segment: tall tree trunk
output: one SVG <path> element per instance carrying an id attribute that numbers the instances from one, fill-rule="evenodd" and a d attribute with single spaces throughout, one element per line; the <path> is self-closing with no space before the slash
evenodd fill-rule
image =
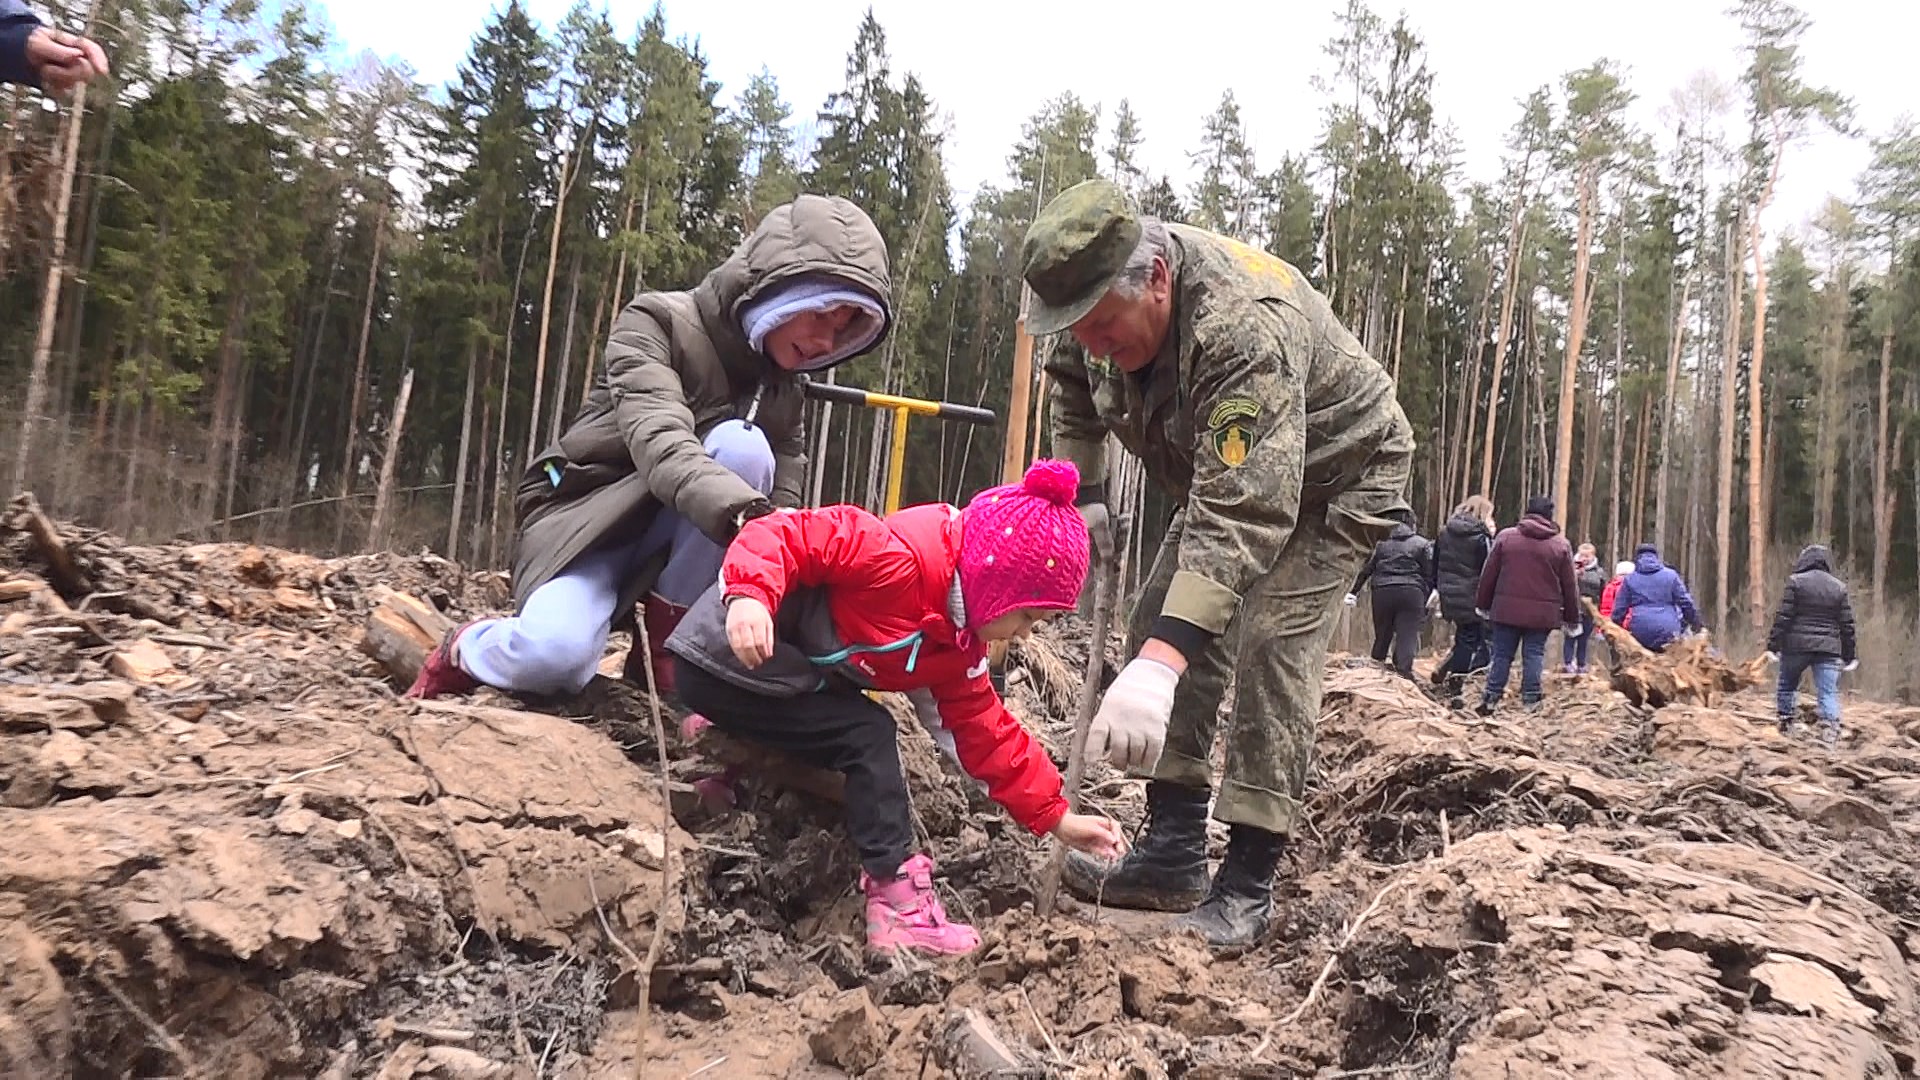
<path id="1" fill-rule="evenodd" d="M 1672 428 L 1681 356 L 1685 347 L 1687 315 L 1691 297 L 1692 279 L 1689 275 L 1682 283 L 1681 297 L 1673 318 L 1662 401 L 1659 416 L 1659 436 L 1656 474 L 1654 542 L 1664 551 L 1669 540 L 1668 532 L 1669 468 L 1672 455 Z"/>
<path id="2" fill-rule="evenodd" d="M 1510 343 L 1514 307 L 1519 289 L 1517 273 L 1525 242 L 1528 224 L 1524 219 L 1525 203 L 1524 199 L 1516 210 L 1502 297 L 1501 312 L 1496 339 L 1490 395 L 1486 416 L 1486 425 L 1479 490 L 1491 499 L 1493 487 L 1493 453 L 1498 417 L 1501 382 Z"/>
<path id="3" fill-rule="evenodd" d="M 1411 253 L 1403 254 L 1398 297 L 1396 305 L 1392 352 L 1391 379 L 1397 384 L 1399 380 L 1402 358 L 1406 310 L 1407 290 L 1409 280 Z"/>
<path id="4" fill-rule="evenodd" d="M 573 348 L 581 263 L 581 252 L 576 250 L 570 271 L 569 279 L 567 313 L 563 331 L 559 369 L 556 376 L 549 438 L 558 438 L 561 433 L 567 394 Z"/>
<path id="5" fill-rule="evenodd" d="M 536 365 L 528 420 L 527 447 L 524 460 L 530 462 L 539 449 L 539 442 L 553 288 L 557 270 L 560 239 L 564 223 L 565 206 L 570 184 L 568 169 L 572 156 L 563 151 L 556 189 L 556 203 L 550 237 L 549 253 L 542 294 L 540 322 L 536 346 Z"/>
<path id="6" fill-rule="evenodd" d="M 76 89 L 64 123 L 62 160 L 54 210 L 47 267 L 14 466 L 6 493 L 7 497 L 23 489 L 32 452 L 34 430 L 46 405 L 48 371 L 66 260 L 66 235 L 84 117 L 88 85 L 82 82 Z M 98 0 L 90 0 L 85 32 L 91 35 Z"/>
<path id="7" fill-rule="evenodd" d="M 1584 410 L 1588 420 L 1586 424 L 1580 487 L 1580 497 L 1577 502 L 1578 533 L 1581 541 L 1590 542 L 1594 540 L 1595 525 L 1600 505 L 1597 476 L 1602 440 L 1604 414 L 1600 409 L 1598 394 L 1593 388 L 1584 393 Z"/>
<path id="8" fill-rule="evenodd" d="M 350 508 L 348 503 L 357 469 L 357 441 L 361 407 L 364 400 L 367 359 L 370 340 L 371 320 L 375 301 L 380 260 L 383 251 L 387 203 L 383 201 L 376 216 L 372 249 L 366 286 L 354 377 L 350 392 L 339 488 L 340 505 L 336 508 L 335 551 L 344 550 L 344 531 Z"/>
<path id="9" fill-rule="evenodd" d="M 447 557 L 456 562 L 460 560 L 459 531 L 464 514 L 475 396 L 478 371 L 478 340 L 470 336 L 468 345 L 467 370 L 458 449 L 454 464 L 454 491 L 446 545 Z"/>
<path id="10" fill-rule="evenodd" d="M 1572 458 L 1574 442 L 1574 416 L 1578 382 L 1579 360 L 1584 341 L 1590 305 L 1588 283 L 1596 182 L 1595 166 L 1589 164 L 1582 169 L 1578 199 L 1578 212 L 1569 328 L 1559 396 L 1557 437 L 1553 479 L 1553 495 L 1559 514 L 1568 515 Z"/>
<path id="11" fill-rule="evenodd" d="M 491 495 L 482 505 L 480 519 L 486 530 L 486 566 L 491 569 L 497 565 L 502 511 L 501 501 L 508 473 L 508 458 L 506 452 L 506 434 L 509 424 L 514 330 L 518 314 L 518 303 L 524 279 L 524 265 L 532 234 L 529 229 L 523 237 L 506 319 L 505 344 L 500 385 L 501 389 L 493 453 L 485 478 L 490 477 Z"/>
<path id="12" fill-rule="evenodd" d="M 56 387 L 54 400 L 63 419 L 61 438 L 55 452 L 64 460 L 72 456 L 75 428 L 71 415 L 77 387 L 84 367 L 81 355 L 85 313 L 93 268 L 98 248 L 100 211 L 106 184 L 102 182 L 109 167 L 117 119 L 122 111 L 110 106 L 101 110 L 104 119 L 99 141 L 88 171 L 94 175 L 85 184 L 87 212 L 84 220 L 80 255 L 76 270 L 77 280 L 69 283 L 69 298 L 62 303 L 66 355 Z M 65 492 L 56 486 L 51 507 L 65 507 Z M 0 192 L 7 190 L 4 176 L 0 174 Z M 103 341 L 101 353 L 111 352 Z M 0 234 L 7 230 L 0 221 Z"/>
<path id="13" fill-rule="evenodd" d="M 1634 538 L 1645 537 L 1646 484 L 1648 476 L 1648 461 L 1652 445 L 1652 414 L 1653 394 L 1643 392 L 1641 412 L 1636 427 L 1636 446 L 1633 479 L 1633 493 L 1630 533 Z"/>
<path id="14" fill-rule="evenodd" d="M 210 522 L 216 520 L 214 509 L 226 470 L 225 458 L 228 428 L 237 418 L 240 410 L 239 389 L 244 361 L 244 342 L 246 318 L 250 302 L 250 285 L 253 273 L 249 260 L 243 260 L 235 268 L 228 281 L 229 294 L 227 312 L 217 350 L 219 360 L 211 422 L 208 431 L 207 473 L 199 502 L 199 517 Z"/>
<path id="15" fill-rule="evenodd" d="M 413 384 L 413 370 L 409 366 L 403 375 L 390 424 L 382 462 L 366 550 L 375 551 L 382 549 L 387 540 L 393 485 L 406 416 Z"/>
<path id="16" fill-rule="evenodd" d="M 597 377 L 601 343 L 606 340 L 609 333 L 607 319 L 609 308 L 617 305 L 617 299 L 610 304 L 610 295 L 602 289 L 596 301 L 596 314 L 594 320 L 594 329 L 588 340 L 588 354 L 582 369 L 582 379 L 579 396 L 579 401 L 582 407 L 590 396 Z"/>
<path id="17" fill-rule="evenodd" d="M 1470 371 L 1463 381 L 1465 392 L 1461 399 L 1455 424 L 1455 437 L 1448 451 L 1450 458 L 1458 467 L 1449 469 L 1449 482 L 1455 485 L 1449 501 L 1457 503 L 1471 493 L 1471 449 L 1476 443 L 1476 425 L 1482 376 L 1485 363 L 1486 332 L 1491 314 L 1491 303 L 1494 277 L 1492 265 L 1489 261 L 1487 278 L 1479 304 L 1475 329 L 1462 362 L 1470 365 Z"/>
<path id="18" fill-rule="evenodd" d="M 1839 428 L 1841 423 L 1835 415 L 1842 393 L 1839 378 L 1840 354 L 1845 342 L 1848 288 L 1841 276 L 1843 269 L 1837 256 L 1829 265 L 1827 282 L 1820 292 L 1821 324 L 1819 340 L 1818 384 L 1823 390 L 1814 404 L 1815 426 L 1813 514 L 1813 538 L 1824 542 L 1831 538 L 1838 471 Z"/>
<path id="19" fill-rule="evenodd" d="M 1889 441 L 1889 408 L 1894 334 L 1890 323 L 1882 333 L 1876 405 L 1876 433 L 1872 472 L 1874 532 L 1872 563 L 1873 610 L 1877 616 L 1885 611 L 1886 584 L 1893 532 L 1893 494 L 1888 487 L 1888 477 L 1894 457 L 1899 453 L 1899 441 Z"/>
<path id="20" fill-rule="evenodd" d="M 1624 357 L 1624 243 L 1620 243 L 1616 263 L 1616 304 L 1614 324 L 1615 351 L 1613 367 L 1612 450 L 1609 467 L 1608 549 L 1617 562 L 1627 547 L 1621 529 L 1621 484 L 1624 423 L 1626 400 L 1624 389 L 1625 364 Z M 1670 401 L 1665 407 L 1670 411 Z"/>
<path id="21" fill-rule="evenodd" d="M 22 87 L 9 85 L 6 89 L 4 108 L 0 110 L 0 119 L 5 120 L 4 141 L 0 141 L 0 195 L 11 190 L 12 159 L 22 124 L 19 117 L 26 90 Z M 0 196 L 0 280 L 8 275 L 8 259 L 15 230 L 10 221 L 10 200 Z"/>
<path id="22" fill-rule="evenodd" d="M 221 536 L 226 539 L 231 533 L 230 523 L 234 515 L 234 507 L 245 422 L 245 404 L 250 398 L 255 366 L 248 360 L 244 360 L 238 399 L 242 406 L 232 411 L 227 430 L 223 435 L 225 471 L 219 515 L 221 523 Z"/>
<path id="23" fill-rule="evenodd" d="M 1748 221 L 1750 253 L 1754 263 L 1753 338 L 1748 377 L 1749 433 L 1748 443 L 1750 459 L 1747 479 L 1748 511 L 1748 596 L 1750 624 L 1755 631 L 1764 631 L 1767 621 L 1765 547 L 1767 520 L 1763 482 L 1765 466 L 1765 433 L 1764 384 L 1769 284 L 1761 238 L 1761 220 L 1774 195 L 1780 169 L 1782 140 L 1776 121 L 1773 144 L 1775 149 L 1768 179 L 1759 194 Z"/>
<path id="24" fill-rule="evenodd" d="M 1715 546 L 1716 593 L 1715 598 L 1715 630 L 1724 630 L 1730 606 L 1731 526 L 1734 453 L 1736 432 L 1737 369 L 1743 323 L 1742 298 L 1743 284 L 1740 223 L 1736 221 L 1730 227 L 1727 243 L 1727 313 L 1725 323 L 1723 361 L 1720 382 L 1719 457 L 1717 479 Z"/>
<path id="25" fill-rule="evenodd" d="M 491 528 L 485 498 L 488 488 L 488 480 L 491 470 L 486 451 L 493 428 L 495 410 L 493 401 L 483 401 L 482 418 L 476 449 L 478 459 L 473 465 L 474 510 L 472 526 L 465 546 L 470 560 L 477 560 L 483 552 L 482 530 Z M 491 352 L 489 347 L 486 369 L 482 373 L 483 381 L 490 376 Z"/>

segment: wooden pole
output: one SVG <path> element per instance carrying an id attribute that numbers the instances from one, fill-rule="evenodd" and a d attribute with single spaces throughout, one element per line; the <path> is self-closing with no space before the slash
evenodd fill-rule
<path id="1" fill-rule="evenodd" d="M 59 183 L 55 203 L 49 258 L 32 356 L 25 405 L 21 418 L 19 439 L 7 494 L 24 490 L 30 465 L 35 426 L 45 403 L 53 337 L 66 265 L 66 236 L 83 125 L 88 86 L 83 82 L 76 88 L 65 124 Z M 88 7 L 85 33 L 91 35 L 97 10 L 97 0 Z M 59 403 L 63 413 L 67 403 Z"/>
<path id="2" fill-rule="evenodd" d="M 1026 460 L 1026 436 L 1031 403 L 1033 340 L 1026 328 L 1030 289 L 1022 282 L 1020 307 L 1016 322 L 1013 380 L 1009 403 L 1007 430 L 1002 463 L 1001 484 L 1019 483 L 1024 473 Z M 989 649 L 990 665 L 995 672 L 1003 671 L 1007 650 L 1004 642 L 996 642 Z"/>
<path id="3" fill-rule="evenodd" d="M 910 410 L 904 405 L 893 410 L 894 421 L 891 438 L 884 509 L 889 516 L 900 508 L 904 479 L 904 461 L 907 451 L 907 439 Z"/>
<path id="4" fill-rule="evenodd" d="M 1003 456 L 1001 482 L 1005 484 L 1018 483 L 1024 472 L 1026 461 L 1026 441 L 1029 413 L 1032 403 L 1032 375 L 1034 342 L 1026 327 L 1030 290 L 1023 283 L 1020 308 L 1016 323 L 1016 334 L 1006 440 Z"/>

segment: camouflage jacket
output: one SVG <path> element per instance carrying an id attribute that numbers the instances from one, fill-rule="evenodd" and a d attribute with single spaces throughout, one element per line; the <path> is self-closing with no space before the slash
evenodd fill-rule
<path id="1" fill-rule="evenodd" d="M 1224 632 L 1244 592 L 1273 565 L 1305 509 L 1346 515 L 1385 535 L 1384 512 L 1405 508 L 1403 489 L 1414 440 L 1387 373 L 1337 319 L 1326 301 L 1291 264 L 1230 238 L 1187 226 L 1168 225 L 1174 315 L 1160 353 L 1144 371 L 1130 376 L 1108 360 L 1089 357 L 1067 334 L 1059 335 L 1047 359 L 1054 454 L 1076 462 L 1086 483 L 1105 480 L 1104 436 L 1110 431 L 1143 463 L 1151 480 L 1186 506 L 1178 567 L 1162 611 L 1215 635 Z"/>

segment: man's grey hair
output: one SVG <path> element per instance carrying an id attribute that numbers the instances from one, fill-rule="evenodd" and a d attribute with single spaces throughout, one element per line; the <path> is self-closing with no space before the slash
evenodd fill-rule
<path id="1" fill-rule="evenodd" d="M 1155 259 L 1167 261 L 1169 257 L 1169 240 L 1167 230 L 1163 222 L 1156 218 L 1142 216 L 1141 221 L 1142 230 L 1140 239 L 1111 288 L 1128 299 L 1137 299 L 1143 296 L 1150 280 Z"/>

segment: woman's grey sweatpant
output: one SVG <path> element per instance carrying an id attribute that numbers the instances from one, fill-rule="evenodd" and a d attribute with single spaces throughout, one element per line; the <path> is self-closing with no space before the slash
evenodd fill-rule
<path id="1" fill-rule="evenodd" d="M 690 606 L 718 577 L 725 550 L 678 513 L 664 508 L 638 542 L 589 550 L 532 593 L 517 616 L 479 621 L 460 635 L 454 650 L 461 668 L 481 682 L 500 689 L 539 694 L 576 693 L 595 675 L 611 630 L 623 584 L 663 548 L 670 553 L 653 592 L 676 605 Z M 775 457 L 762 429 L 731 419 L 710 430 L 703 443 L 709 455 L 765 495 L 773 491 Z"/>

